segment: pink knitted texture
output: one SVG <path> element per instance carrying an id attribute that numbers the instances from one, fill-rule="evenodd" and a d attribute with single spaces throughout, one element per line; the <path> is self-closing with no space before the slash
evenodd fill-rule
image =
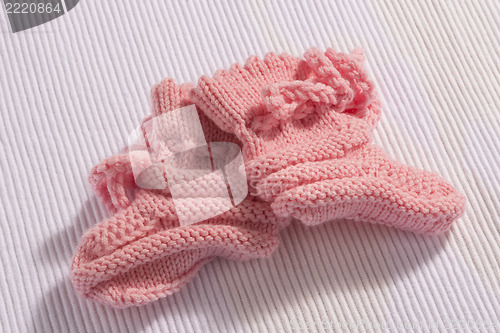
<path id="1" fill-rule="evenodd" d="M 173 293 L 189 281 L 203 264 L 217 256 L 238 260 L 244 260 L 269 256 L 278 246 L 277 232 L 286 224 L 286 220 L 275 216 L 267 203 L 255 201 L 250 198 L 231 210 L 221 215 L 198 224 L 180 227 L 171 197 L 162 195 L 155 191 L 140 191 L 131 205 L 108 220 L 103 222 L 85 234 L 74 257 L 72 267 L 72 281 L 78 291 L 84 296 L 115 307 L 124 307 L 132 305 L 141 305 Z"/>
<path id="2" fill-rule="evenodd" d="M 241 140 L 248 174 L 256 195 L 271 203 L 275 213 L 282 217 L 293 216 L 308 225 L 316 225 L 335 218 L 345 218 L 383 224 L 421 233 L 439 233 L 448 229 L 452 221 L 464 213 L 465 198 L 438 175 L 401 164 L 391 159 L 379 148 L 370 143 L 372 131 L 382 112 L 373 85 L 363 67 L 364 57 L 359 48 L 347 55 L 328 48 L 325 53 L 313 48 L 305 52 L 304 60 L 287 55 L 267 54 L 263 60 L 251 56 L 244 65 L 235 64 L 228 70 L 220 70 L 212 78 L 203 76 L 191 93 L 192 99 L 220 128 L 233 133 Z"/>
<path id="3" fill-rule="evenodd" d="M 129 154 L 125 154 L 107 159 L 94 168 L 89 179 L 100 197 L 112 211 L 116 212 L 114 216 L 102 222 L 85 234 L 73 259 L 71 274 L 72 280 L 78 292 L 87 297 L 117 307 L 144 304 L 177 291 L 190 280 L 203 264 L 217 256 L 238 260 L 243 260 L 269 256 L 278 244 L 277 232 L 289 223 L 290 219 L 278 217 L 273 213 L 269 204 L 249 195 L 239 206 L 212 218 L 195 224 L 181 227 L 169 189 L 159 190 L 140 189 L 135 185 Z M 152 89 L 153 115 L 144 120 L 190 104 L 187 92 L 191 85 L 178 86 L 172 80 L 167 79 Z M 200 119 L 207 141 L 238 142 L 233 135 L 222 131 L 200 112 Z M 198 182 L 195 189 L 198 195 L 206 195 L 202 205 L 197 199 L 189 208 L 192 214 L 202 214 L 222 198 L 212 197 L 209 190 L 204 190 L 206 183 Z M 132 201 L 128 198 L 127 192 L 134 192 Z M 136 152 L 135 158 L 141 159 L 141 152 Z"/>
<path id="4" fill-rule="evenodd" d="M 200 79 L 197 86 L 186 84 L 180 86 L 167 79 L 152 89 L 153 111 L 141 124 L 143 131 L 149 119 L 195 102 L 207 142 L 233 142 L 242 147 L 251 193 L 242 203 L 217 216 L 195 224 L 181 227 L 173 199 L 168 188 L 157 190 L 140 189 L 132 171 L 131 156 L 135 163 L 147 165 L 149 153 L 145 151 L 132 151 L 106 159 L 92 170 L 89 180 L 99 197 L 114 214 L 85 234 L 74 256 L 71 275 L 74 285 L 82 295 L 116 307 L 144 304 L 177 291 L 190 280 L 204 263 L 217 256 L 238 260 L 266 257 L 278 246 L 277 233 L 294 217 L 311 226 L 338 218 L 379 223 L 419 233 L 438 233 L 447 230 L 452 222 L 464 213 L 465 198 L 438 175 L 393 161 L 371 141 L 372 132 L 381 115 L 381 106 L 373 84 L 363 66 L 364 56 L 359 48 L 347 55 L 328 48 L 324 53 L 314 48 L 306 52 L 303 59 L 270 53 L 262 60 L 251 56 L 244 65 L 235 64 L 228 70 L 220 70 L 212 78 L 205 76 Z M 213 180 L 204 178 L 201 182 L 183 184 L 187 193 L 194 192 L 205 200 L 187 200 L 187 213 L 197 217 L 219 205 L 221 199 L 213 195 L 210 186 Z M 141 176 L 141 182 L 165 181 L 165 171 L 160 163 L 149 167 Z M 161 143 L 152 142 L 150 148 L 162 150 Z M 175 176 L 181 179 L 185 176 L 181 173 Z"/>

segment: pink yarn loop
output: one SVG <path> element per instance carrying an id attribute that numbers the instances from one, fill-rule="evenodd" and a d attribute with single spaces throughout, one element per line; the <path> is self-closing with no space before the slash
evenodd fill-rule
<path id="1" fill-rule="evenodd" d="M 322 108 L 316 108 L 317 104 L 329 105 L 335 112 L 348 112 L 361 117 L 365 116 L 367 106 L 375 99 L 374 86 L 362 67 L 364 56 L 361 49 L 355 49 L 349 54 L 338 53 L 332 49 L 328 49 L 325 53 L 316 48 L 307 51 L 304 56 L 305 62 L 312 72 L 312 77 L 305 80 L 296 80 L 288 82 L 280 82 L 265 86 L 262 90 L 262 97 L 269 113 L 257 119 L 259 129 L 266 130 L 276 127 L 279 123 L 288 121 L 301 119 Z"/>

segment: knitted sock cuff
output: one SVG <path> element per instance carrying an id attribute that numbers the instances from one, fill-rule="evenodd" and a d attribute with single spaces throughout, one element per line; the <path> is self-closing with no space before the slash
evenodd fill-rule
<path id="1" fill-rule="evenodd" d="M 131 156 L 134 160 L 134 164 L 149 160 L 149 153 L 145 151 L 136 151 L 130 152 L 126 150 L 128 152 L 106 158 L 92 168 L 88 178 L 90 184 L 97 195 L 100 199 L 111 212 L 115 213 L 129 206 L 131 202 L 126 192 L 138 190 L 132 169 Z M 181 107 L 191 104 L 188 93 L 193 85 L 188 83 L 181 85 L 176 84 L 172 79 L 167 78 L 154 86 L 151 90 L 150 94 L 152 109 L 152 114 L 145 117 L 141 123 L 141 127 L 152 118 Z"/>
<path id="2" fill-rule="evenodd" d="M 127 151 L 125 154 L 120 154 L 106 158 L 92 168 L 89 177 L 89 182 L 99 198 L 111 212 L 115 213 L 129 206 L 131 202 L 128 196 L 132 196 L 139 188 L 134 177 L 131 158 L 136 166 L 149 163 L 150 160 L 149 151 Z M 173 79 L 167 78 L 157 84 L 152 88 L 150 93 L 152 109 L 152 113 L 144 118 L 141 124 L 143 132 L 146 132 L 145 125 L 148 121 L 179 108 L 193 104 L 189 96 L 189 92 L 193 87 L 193 83 L 187 83 L 179 85 Z M 227 142 L 239 144 L 239 142 L 232 133 L 225 132 L 218 128 L 204 113 L 197 109 L 201 126 L 207 142 Z"/>
<path id="3" fill-rule="evenodd" d="M 324 53 L 313 47 L 305 52 L 303 59 L 284 54 L 269 53 L 262 59 L 252 56 L 243 65 L 235 64 L 230 69 L 217 71 L 213 77 L 204 76 L 198 81 L 198 85 L 191 92 L 191 98 L 221 129 L 234 133 L 243 143 L 244 152 L 247 159 L 252 159 L 268 150 L 267 144 L 271 142 L 276 145 L 292 144 L 297 132 L 304 133 L 304 128 L 311 127 L 312 134 L 318 131 L 339 131 L 349 123 L 363 123 L 357 127 L 364 127 L 366 131 L 370 131 L 380 117 L 380 109 L 369 105 L 377 102 L 374 86 L 363 67 L 364 56 L 359 48 L 349 54 L 339 53 L 330 48 Z M 319 121 L 317 129 L 307 123 L 309 116 L 314 114 L 314 118 L 323 113 L 345 114 L 349 118 L 341 117 L 332 121 Z"/>

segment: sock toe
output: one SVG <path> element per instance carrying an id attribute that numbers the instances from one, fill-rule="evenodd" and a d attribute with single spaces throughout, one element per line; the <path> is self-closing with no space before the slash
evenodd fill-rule
<path id="1" fill-rule="evenodd" d="M 290 170 L 285 170 L 264 181 L 261 186 L 269 192 L 271 187 L 281 186 L 278 190 L 272 205 L 276 213 L 282 216 L 293 216 L 310 225 L 318 224 L 331 219 L 342 218 L 367 221 L 389 225 L 412 231 L 426 233 L 435 233 L 447 230 L 451 222 L 464 213 L 465 198 L 447 182 L 436 174 L 405 165 L 390 159 L 377 148 L 342 160 L 325 161 L 320 163 L 309 163 Z"/>

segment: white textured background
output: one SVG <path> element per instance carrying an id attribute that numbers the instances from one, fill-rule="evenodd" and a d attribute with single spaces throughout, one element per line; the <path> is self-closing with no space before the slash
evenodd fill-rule
<path id="1" fill-rule="evenodd" d="M 363 324 L 358 331 L 384 331 L 397 325 L 422 325 L 419 330 L 442 329 L 471 320 L 492 331 L 500 331 L 500 201 L 500 94 L 500 3 L 496 1 L 376 1 L 215 1 L 113 1 L 81 0 L 80 4 L 61 18 L 23 33 L 11 34 L 4 11 L 0 15 L 0 332 L 289 332 L 297 322 L 309 322 L 315 331 L 320 324 Z M 82 299 L 75 293 L 68 276 L 72 254 L 83 233 L 109 214 L 96 199 L 86 180 L 89 169 L 103 158 L 121 150 L 128 134 L 150 110 L 149 88 L 167 75 L 181 82 L 191 81 L 255 54 L 286 51 L 298 56 L 310 46 L 347 51 L 356 46 L 363 47 L 384 103 L 384 113 L 376 132 L 376 141 L 398 160 L 437 172 L 466 194 L 468 201 L 466 214 L 447 235 L 436 237 L 417 236 L 380 226 L 339 221 L 308 229 L 296 223 L 281 234 L 281 246 L 271 259 L 237 263 L 218 259 L 205 266 L 191 283 L 177 294 L 144 307 L 115 310 Z M 369 325 L 387 325 L 377 329 Z"/>

